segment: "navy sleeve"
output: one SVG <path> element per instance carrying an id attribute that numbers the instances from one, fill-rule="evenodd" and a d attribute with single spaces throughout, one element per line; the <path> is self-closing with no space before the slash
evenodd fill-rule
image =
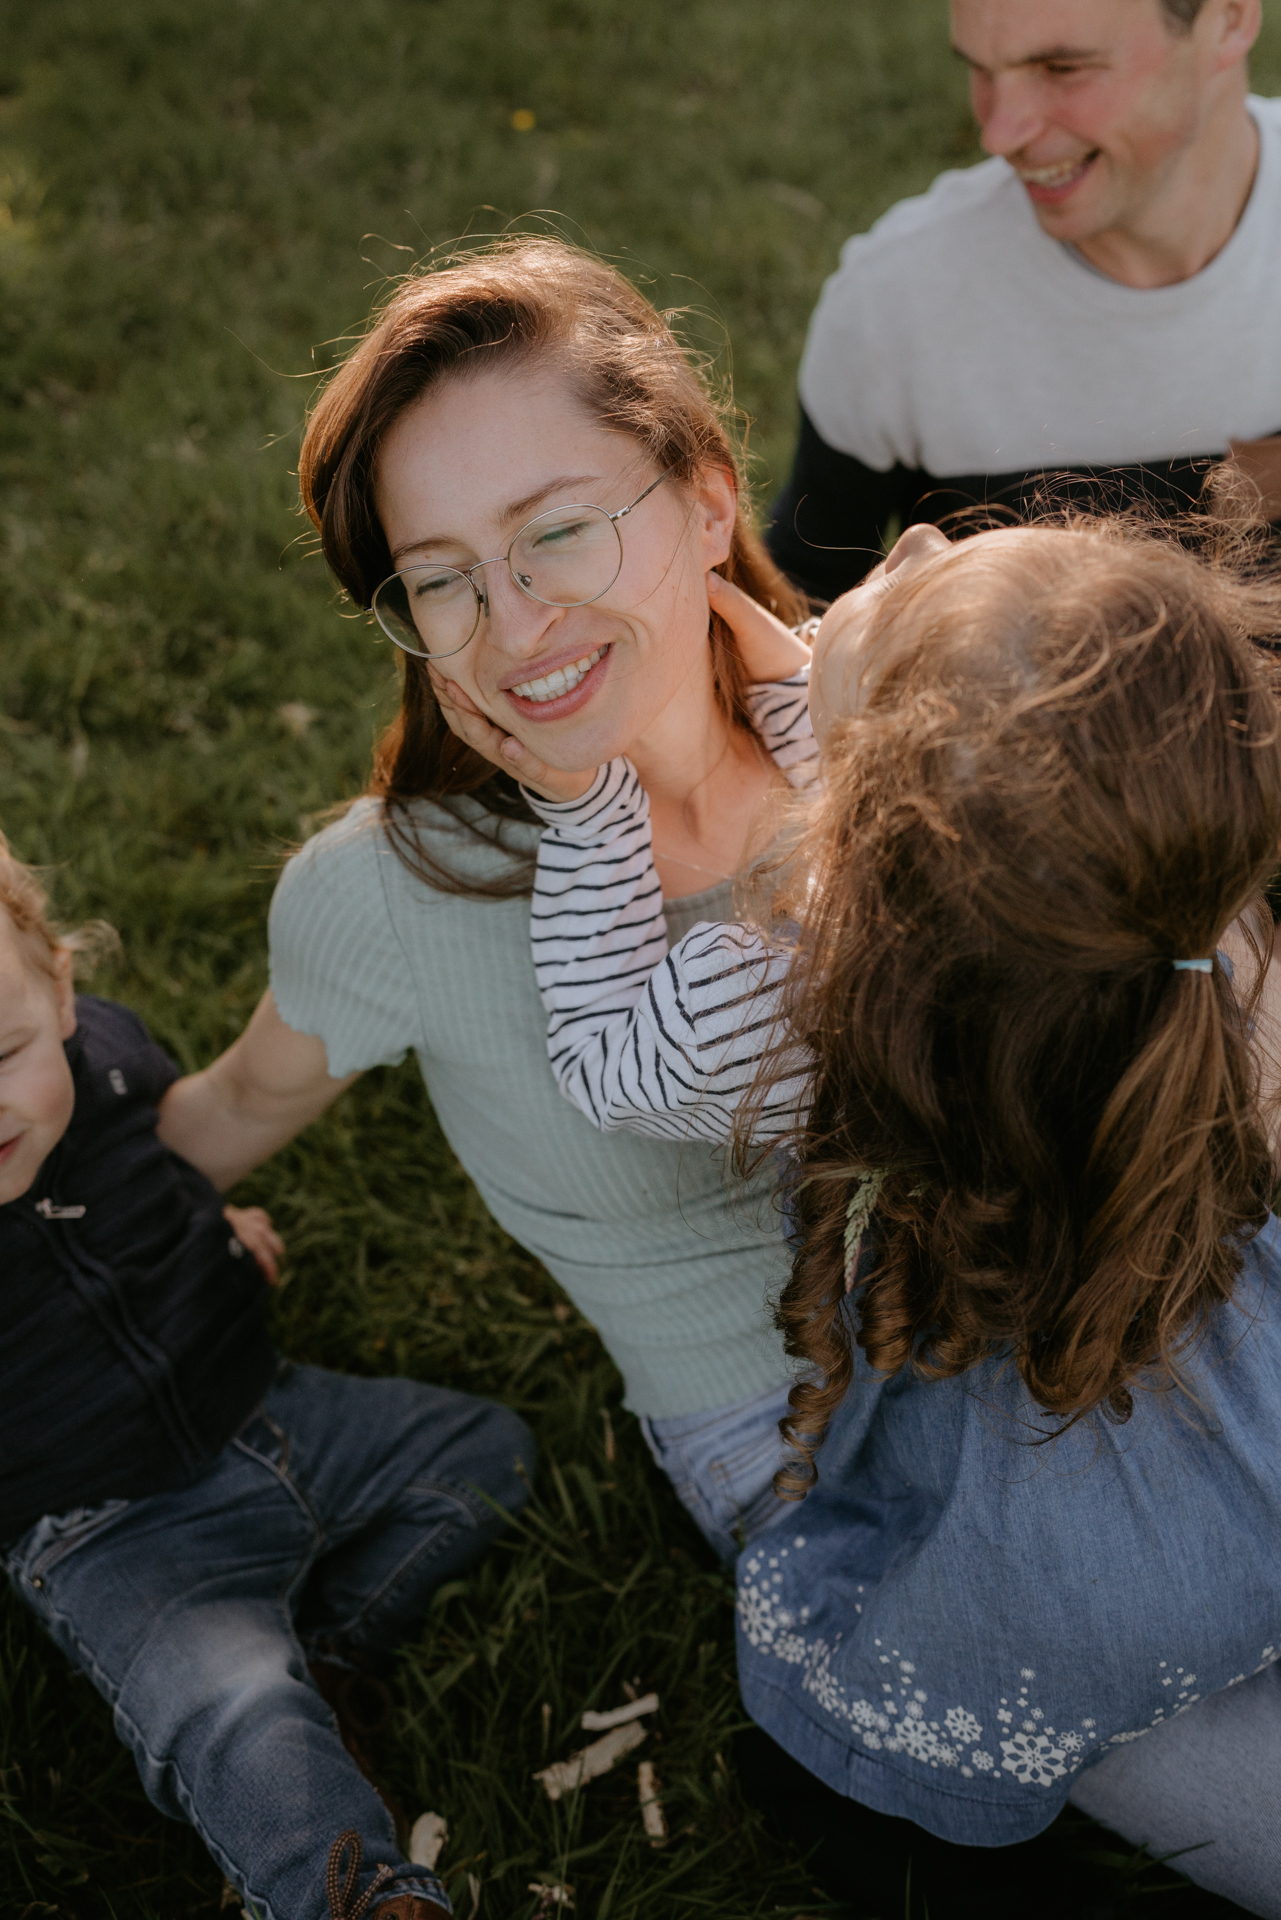
<path id="1" fill-rule="evenodd" d="M 144 1022 L 131 1008 L 91 995 L 76 995 L 78 1033 L 86 1050 L 86 1065 L 104 1075 L 116 1093 L 120 1088 L 110 1075 L 122 1076 L 127 1087 L 155 1106 L 180 1074 L 180 1069 L 151 1036 Z"/>
<path id="2" fill-rule="evenodd" d="M 920 475 L 900 464 L 882 473 L 827 445 L 802 407 L 798 441 L 791 475 L 770 508 L 765 538 L 773 559 L 794 583 L 816 600 L 828 602 L 858 583 L 883 558 L 885 537 L 895 519 L 904 521 L 919 490 Z"/>

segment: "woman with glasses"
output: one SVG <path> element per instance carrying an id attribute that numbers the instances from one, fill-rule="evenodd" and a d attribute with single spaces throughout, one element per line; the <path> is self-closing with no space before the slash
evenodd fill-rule
<path id="1" fill-rule="evenodd" d="M 208 1070 L 176 1083 L 163 1102 L 161 1137 L 226 1187 L 321 1113 L 362 1070 L 416 1052 L 440 1123 L 497 1220 L 548 1267 L 605 1340 L 654 1452 L 707 1537 L 725 1557 L 786 1513 L 772 1491 L 790 1379 L 768 1308 L 791 1270 L 769 1184 L 734 1184 L 715 1146 L 599 1131 L 555 1089 L 530 950 L 530 898 L 540 827 L 502 764 L 514 742 L 524 777 L 588 770 L 626 754 L 646 791 L 668 940 L 732 916 L 732 876 L 770 835 L 773 797 L 807 775 L 796 680 L 807 650 L 787 626 L 804 611 L 765 553 L 741 509 L 737 463 L 720 414 L 663 320 L 617 273 L 560 242 L 525 238 L 407 280 L 328 387 L 309 424 L 299 465 L 304 499 L 334 574 L 404 661 L 400 712 L 378 745 L 370 791 L 288 863 L 270 914 L 272 984 L 242 1037 Z M 775 1749 L 754 1749 L 760 1796 L 810 1845 L 827 1789 Z M 867 1825 L 836 1843 L 843 1871 L 925 1845 L 921 1831 L 863 1810 Z M 1161 1798 L 1160 1748 L 1149 1768 L 1142 1744 L 1125 1748 L 1118 1797 L 1142 1808 Z"/>
<path id="2" fill-rule="evenodd" d="M 557 240 L 524 237 L 406 281 L 325 391 L 308 425 L 300 465 L 303 498 L 334 574 L 369 619 L 370 644 L 394 642 L 403 660 L 401 710 L 378 746 L 370 792 L 288 863 L 271 914 L 271 986 L 242 1037 L 208 1070 L 176 1085 L 165 1102 L 163 1137 L 226 1187 L 316 1117 L 365 1069 L 416 1052 L 444 1131 L 498 1221 L 549 1268 L 607 1344 L 655 1455 L 722 1556 L 783 1511 L 771 1488 L 790 1379 L 767 1303 L 785 1284 L 789 1263 L 769 1191 L 732 1182 L 717 1151 L 599 1133 L 557 1093 L 528 946 L 528 900 L 540 827 L 512 780 L 450 730 L 484 717 L 551 767 L 584 770 L 626 753 L 648 791 L 670 937 L 730 914 L 732 877 L 770 829 L 772 799 L 788 787 L 751 718 L 754 707 L 785 763 L 788 720 L 805 698 L 751 698 L 750 682 L 781 680 L 805 664 L 808 650 L 787 627 L 804 609 L 758 542 L 741 502 L 737 462 L 721 413 L 660 315 L 614 270 Z"/>

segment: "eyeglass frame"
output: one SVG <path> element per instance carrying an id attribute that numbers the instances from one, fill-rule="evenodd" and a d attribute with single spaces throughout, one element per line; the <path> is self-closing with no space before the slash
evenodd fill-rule
<path id="1" fill-rule="evenodd" d="M 486 565 L 504 562 L 518 591 L 537 604 L 565 607 L 590 605 L 608 592 L 621 571 L 623 559 L 621 534 L 619 538 L 619 565 L 609 582 L 586 600 L 570 602 L 544 600 L 521 583 L 511 564 L 510 553 L 525 533 L 540 520 L 557 513 L 569 513 L 583 507 L 602 514 L 617 531 L 617 523 L 627 516 L 666 480 L 672 477 L 671 471 L 666 469 L 624 508 L 610 514 L 592 502 L 575 502 L 548 509 L 532 518 L 515 532 L 504 554 L 476 562 L 467 568 L 439 567 L 440 573 L 451 572 L 467 580 L 476 602 L 476 617 L 466 640 L 446 653 L 432 654 L 410 648 L 395 636 L 384 623 L 377 606 L 378 595 L 384 587 L 407 574 L 431 569 L 433 563 L 397 570 L 380 582 L 371 596 L 369 605 L 382 631 L 407 657 L 429 663 L 454 657 L 469 645 L 479 626 L 483 614 L 489 614 L 489 597 L 471 576 Z"/>

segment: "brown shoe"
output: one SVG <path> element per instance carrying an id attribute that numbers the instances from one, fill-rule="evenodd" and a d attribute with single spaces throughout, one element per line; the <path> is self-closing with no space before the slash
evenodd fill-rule
<path id="1" fill-rule="evenodd" d="M 407 1892 L 379 1901 L 377 1891 L 392 1877 L 393 1869 L 380 1864 L 373 1881 L 358 1898 L 355 1892 L 363 1850 L 362 1838 L 355 1829 L 340 1835 L 331 1848 L 327 1865 L 326 1884 L 330 1920 L 380 1920 L 450 1920 L 447 1908 L 420 1895 Z"/>

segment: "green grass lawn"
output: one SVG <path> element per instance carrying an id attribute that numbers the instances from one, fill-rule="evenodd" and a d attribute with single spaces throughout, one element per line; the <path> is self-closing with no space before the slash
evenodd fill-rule
<path id="1" fill-rule="evenodd" d="M 0 0 L 0 606 L 0 823 L 22 856 L 51 866 L 63 916 L 104 915 L 121 931 L 125 958 L 96 984 L 135 1005 L 184 1067 L 204 1063 L 237 1033 L 265 983 L 265 912 L 281 855 L 325 808 L 361 790 L 373 735 L 394 697 L 393 669 L 359 622 L 345 621 L 297 517 L 293 471 L 308 396 L 388 280 L 441 242 L 543 216 L 617 260 L 663 304 L 691 309 L 690 334 L 736 382 L 763 496 L 789 457 L 795 369 L 808 310 L 844 236 L 976 149 L 940 0 L 468 0 L 228 0 L 214 9 L 175 0 Z M 279 1338 L 294 1356 L 366 1372 L 408 1372 L 508 1399 L 536 1424 L 544 1459 L 537 1501 L 519 1535 L 439 1600 L 420 1644 L 407 1655 L 386 1778 L 411 1814 L 432 1806 L 451 1822 L 443 1868 L 463 1920 L 533 1916 L 532 1881 L 571 1883 L 581 1920 L 676 1920 L 822 1911 L 803 1862 L 762 1828 L 735 1784 L 732 1592 L 653 1468 L 594 1335 L 489 1219 L 445 1147 L 412 1068 L 378 1073 L 236 1196 L 269 1204 L 291 1245 Z M 98 1701 L 6 1598 L 0 1611 L 0 1909 L 5 1915 L 167 1920 L 219 1912 L 220 1879 L 191 1835 L 151 1811 Z M 655 1851 L 640 1829 L 633 1765 L 552 1806 L 530 1780 L 533 1769 L 570 1749 L 583 1707 L 615 1704 L 625 1683 L 660 1691 L 663 1707 L 646 1749 L 660 1770 L 673 1840 Z M 1281 91 L 1281 0 L 1271 0 L 1257 84 Z M 1118 1913 L 1170 1876 L 1108 1868 Z M 1175 1891 L 1172 1911 L 1189 1916 L 1227 1909 Z"/>

